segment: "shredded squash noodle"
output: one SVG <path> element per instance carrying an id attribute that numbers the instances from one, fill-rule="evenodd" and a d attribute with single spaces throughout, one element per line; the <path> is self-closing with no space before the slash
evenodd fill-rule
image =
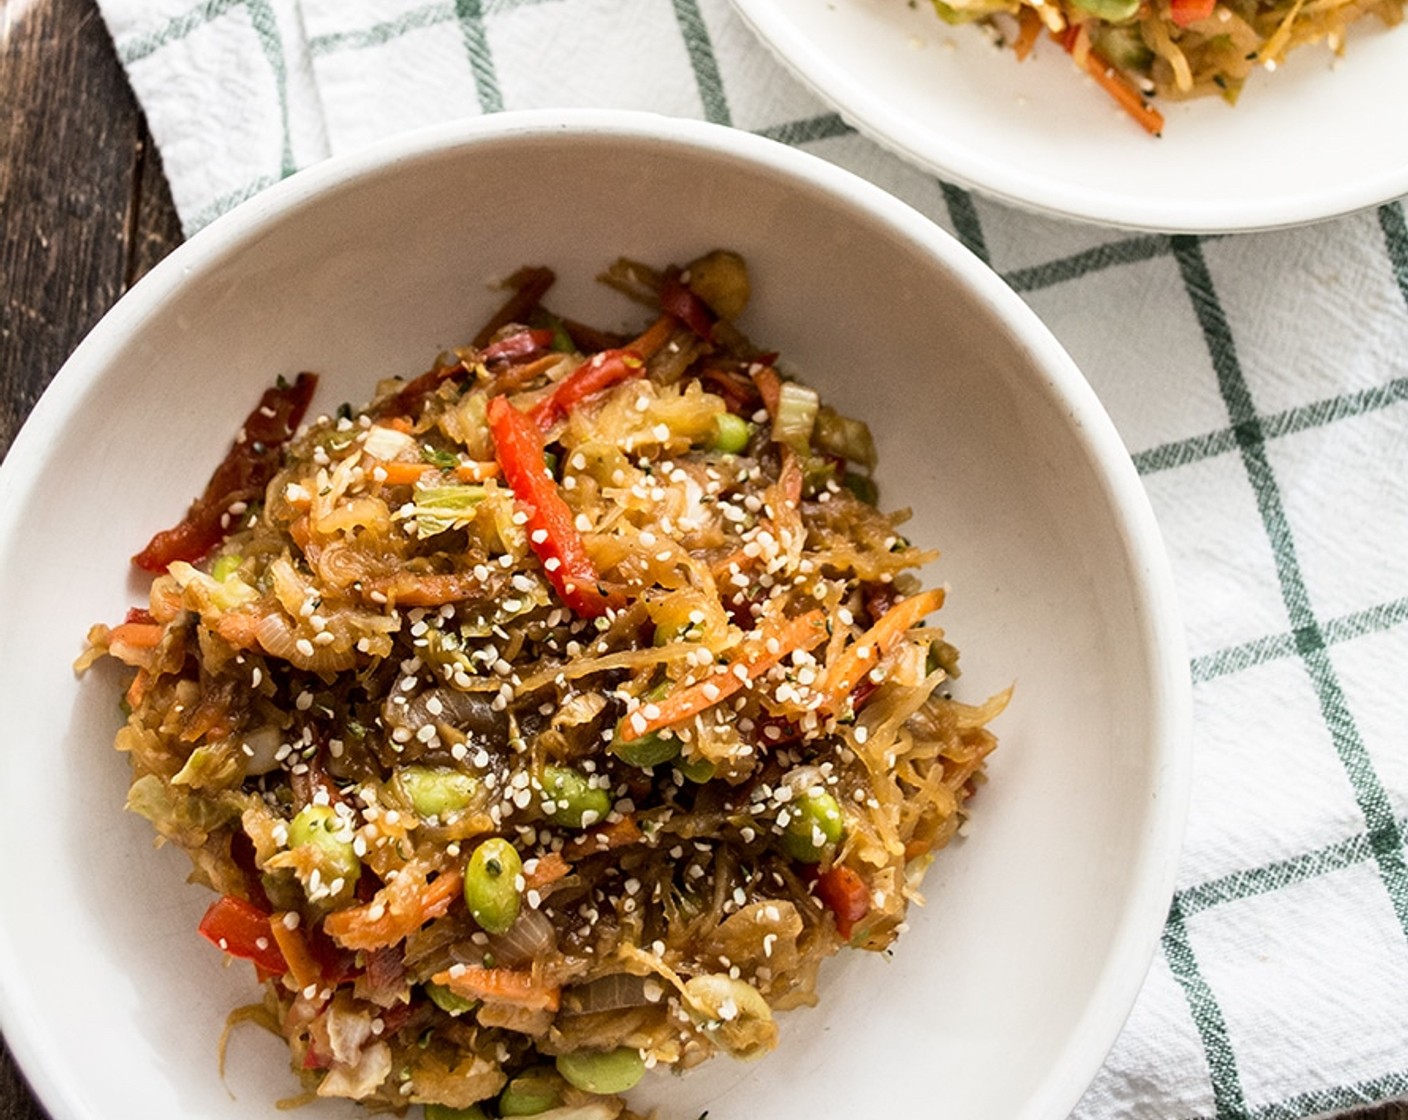
<path id="1" fill-rule="evenodd" d="M 369 406 L 302 422 L 316 382 L 310 373 L 266 391 L 220 468 L 179 525 L 156 536 L 134 559 L 153 574 L 149 605 L 91 631 L 82 665 L 110 655 L 133 669 L 116 744 L 132 761 L 128 805 L 192 858 L 196 878 L 217 893 L 199 931 L 229 955 L 255 963 L 264 1003 L 236 1014 L 281 1033 L 307 1095 L 352 1098 L 380 1111 L 423 1105 L 429 1119 L 538 1115 L 555 1120 L 631 1117 L 624 1095 L 651 1067 L 689 1068 L 718 1052 L 751 1059 L 775 1046 L 777 1012 L 814 1002 L 819 962 L 842 947 L 881 951 L 899 935 L 929 861 L 958 831 L 996 740 L 987 728 L 1007 694 L 970 706 L 950 696 L 958 653 L 930 619 L 944 599 L 913 571 L 930 560 L 875 503 L 875 449 L 865 424 L 838 414 L 733 326 L 750 296 L 745 262 L 718 250 L 679 270 L 619 260 L 601 278 L 648 308 L 653 321 L 633 339 L 558 318 L 542 304 L 553 273 L 529 267 L 508 280 L 508 300 L 475 340 L 413 379 L 382 382 Z"/>
<path id="2" fill-rule="evenodd" d="M 940 17 L 951 24 L 977 22 L 987 26 L 1002 45 L 1010 42 L 1019 59 L 1028 57 L 1044 33 L 1060 45 L 1132 118 L 1153 135 L 1161 133 L 1165 120 L 1148 98 L 1183 99 L 1216 94 L 1234 105 L 1255 68 L 1274 70 L 1294 48 L 1323 42 L 1337 55 L 1343 52 L 1348 25 L 1372 15 L 1391 28 L 1403 20 L 1404 0 L 931 0 Z"/>

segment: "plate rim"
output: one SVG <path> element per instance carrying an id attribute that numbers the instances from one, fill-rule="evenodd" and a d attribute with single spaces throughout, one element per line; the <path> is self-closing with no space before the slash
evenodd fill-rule
<path id="1" fill-rule="evenodd" d="M 984 158 L 970 149 L 925 132 L 908 118 L 896 118 L 891 110 L 825 52 L 816 49 L 809 38 L 794 35 L 792 23 L 771 0 L 729 0 L 733 8 L 770 55 L 813 95 L 834 109 L 848 125 L 890 153 L 920 169 L 991 198 L 1043 216 L 1073 220 L 1092 226 L 1144 233 L 1207 235 L 1263 232 L 1300 227 L 1349 215 L 1408 196 L 1408 162 L 1365 179 L 1344 183 L 1337 190 L 1279 194 L 1233 202 L 1159 198 L 1157 210 L 1124 193 L 1095 188 L 1076 188 L 1050 177 Z"/>

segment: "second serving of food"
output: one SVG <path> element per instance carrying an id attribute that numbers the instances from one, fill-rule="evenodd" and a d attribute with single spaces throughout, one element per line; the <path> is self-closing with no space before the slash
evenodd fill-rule
<path id="1" fill-rule="evenodd" d="M 1403 19 L 1403 0 L 930 0 L 939 16 L 949 23 L 979 22 L 990 29 L 1000 44 L 1010 43 L 1019 61 L 1033 53 L 1044 34 L 1061 46 L 1146 132 L 1162 133 L 1165 117 L 1148 98 L 1179 99 L 1215 95 L 1235 104 L 1255 70 L 1275 70 L 1292 50 L 1323 42 L 1336 55 L 1343 51 L 1349 26 L 1369 16 L 1382 25 L 1397 26 Z"/>
<path id="2" fill-rule="evenodd" d="M 383 382 L 371 403 L 299 424 L 316 382 L 310 374 L 268 390 L 189 514 L 135 557 L 154 576 L 148 605 L 91 632 L 89 660 L 110 654 L 133 668 L 117 745 L 133 763 L 128 804 L 192 857 L 196 879 L 217 892 L 200 931 L 228 954 L 252 961 L 264 983 L 264 1000 L 238 1012 L 285 1037 L 307 1092 L 399 1111 L 419 1103 L 431 1119 L 529 1115 L 590 1120 L 632 1116 L 622 1096 L 652 1067 L 688 1068 L 718 1052 L 751 1059 L 776 1045 L 776 1013 L 815 1002 L 818 964 L 841 947 L 884 950 L 901 932 L 928 862 L 958 831 L 995 740 L 986 726 L 1006 696 L 969 707 L 948 693 L 958 654 L 931 620 L 945 593 L 922 587 L 915 569 L 932 559 L 877 502 L 875 450 L 866 424 L 840 414 L 733 324 L 749 300 L 749 274 L 737 254 L 717 250 L 678 270 L 618 261 L 602 278 L 648 308 L 638 337 L 616 337 L 555 315 L 543 304 L 553 273 L 532 267 L 512 277 L 510 298 L 475 340 L 415 379 Z"/>

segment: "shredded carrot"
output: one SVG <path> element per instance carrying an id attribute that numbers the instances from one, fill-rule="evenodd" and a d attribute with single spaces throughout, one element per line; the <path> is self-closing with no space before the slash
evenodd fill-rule
<path id="1" fill-rule="evenodd" d="M 787 506 L 792 509 L 796 509 L 800 502 L 804 481 L 804 474 L 798 456 L 789 448 L 784 446 L 782 452 L 781 470 L 776 484 Z"/>
<path id="2" fill-rule="evenodd" d="M 789 448 L 782 447 L 782 468 L 775 488 L 784 503 L 791 509 L 795 509 L 800 501 L 804 480 L 802 471 L 795 455 Z M 759 562 L 761 555 L 756 549 L 750 554 L 746 545 L 710 563 L 710 571 L 716 580 L 733 573 L 749 570 Z M 760 521 L 760 526 L 776 534 L 775 525 L 769 517 Z"/>
<path id="3" fill-rule="evenodd" d="M 110 644 L 121 644 L 135 649 L 146 650 L 153 649 L 160 641 L 165 628 L 160 623 L 125 622 L 111 629 L 109 637 Z"/>
<path id="4" fill-rule="evenodd" d="M 931 844 L 927 841 L 916 839 L 912 839 L 904 845 L 904 860 L 908 862 L 925 855 L 931 850 Z"/>
<path id="5" fill-rule="evenodd" d="M 553 352 L 528 362 L 509 366 L 495 377 L 486 390 L 490 396 L 502 395 L 513 392 L 535 380 L 539 375 L 563 361 L 564 354 Z"/>
<path id="6" fill-rule="evenodd" d="M 1084 66 L 1086 70 L 1107 93 L 1142 127 L 1153 136 L 1161 135 L 1165 122 L 1163 115 L 1151 106 L 1135 88 L 1093 50 L 1086 54 Z"/>
<path id="7" fill-rule="evenodd" d="M 538 858 L 532 872 L 524 871 L 524 881 L 525 889 L 540 889 L 567 876 L 571 871 L 571 866 L 559 852 L 549 852 Z"/>
<path id="8" fill-rule="evenodd" d="M 373 950 L 396 944 L 425 923 L 446 913 L 462 889 L 462 877 L 458 872 L 451 871 L 442 873 L 426 885 L 411 906 L 398 905 L 394 893 L 389 900 L 379 897 L 369 903 L 332 912 L 324 920 L 323 929 L 340 944 L 349 949 Z"/>
<path id="9" fill-rule="evenodd" d="M 137 708 L 141 703 L 147 692 L 150 682 L 150 677 L 146 669 L 139 668 L 127 690 L 125 698 L 129 708 Z"/>
<path id="10" fill-rule="evenodd" d="M 506 1003 L 528 1010 L 558 1011 L 560 1004 L 560 988 L 534 979 L 532 971 L 503 968 L 486 968 L 470 966 L 456 966 L 432 976 L 433 982 L 447 987 L 462 998 L 477 999 L 492 1003 Z"/>
<path id="11" fill-rule="evenodd" d="M 775 369 L 770 366 L 764 366 L 752 374 L 752 379 L 762 398 L 764 406 L 770 417 L 776 419 L 780 402 L 781 380 Z"/>
<path id="12" fill-rule="evenodd" d="M 400 459 L 371 459 L 367 473 L 378 471 L 383 473 L 382 483 L 388 486 L 412 486 L 436 468 L 433 462 L 405 462 Z M 496 462 L 466 462 L 455 466 L 455 478 L 463 482 L 483 482 L 488 479 L 498 478 L 500 471 Z"/>
<path id="13" fill-rule="evenodd" d="M 623 348 L 640 355 L 644 359 L 648 360 L 668 342 L 675 329 L 676 321 L 673 316 L 665 313 L 658 318 L 643 332 Z"/>
<path id="14" fill-rule="evenodd" d="M 428 884 L 421 898 L 422 921 L 428 921 L 442 916 L 447 913 L 455 898 L 459 896 L 462 888 L 462 879 L 459 873 L 447 872 L 439 875 L 435 880 Z"/>
<path id="15" fill-rule="evenodd" d="M 213 741 L 228 735 L 234 726 L 228 700 L 218 694 L 207 694 L 186 718 L 179 737 L 183 742 L 194 743 L 206 736 Z"/>
<path id="16" fill-rule="evenodd" d="M 309 516 L 305 513 L 292 521 L 289 525 L 288 531 L 290 536 L 299 547 L 306 552 L 312 541 L 312 530 Z"/>
<path id="17" fill-rule="evenodd" d="M 368 473 L 373 470 L 381 470 L 385 476 L 382 480 L 385 485 L 405 485 L 414 484 L 435 468 L 432 463 L 394 460 L 390 461 L 372 459 L 368 468 Z M 456 465 L 452 470 L 457 479 L 464 482 L 481 482 L 500 476 L 501 470 L 497 462 L 471 462 Z"/>
<path id="18" fill-rule="evenodd" d="M 244 611 L 226 611 L 216 620 L 214 629 L 219 636 L 236 648 L 253 650 L 258 648 L 258 631 L 263 617 Z"/>
<path id="19" fill-rule="evenodd" d="M 804 484 L 804 476 L 798 457 L 790 448 L 783 446 L 781 452 L 781 467 L 778 480 L 774 485 L 784 504 L 793 511 L 799 506 Z M 716 580 L 731 573 L 749 570 L 762 558 L 756 550 L 751 555 L 745 546 L 711 563 L 710 570 Z M 763 519 L 759 524 L 776 534 L 776 529 L 772 519 Z"/>
<path id="20" fill-rule="evenodd" d="M 1165 122 L 1163 115 L 1149 104 L 1138 90 L 1093 49 L 1079 51 L 1075 49 L 1078 36 L 1069 32 L 1059 35 L 1053 33 L 1053 38 L 1062 45 L 1083 68 L 1115 101 L 1128 115 L 1153 136 L 1161 135 Z"/>
<path id="21" fill-rule="evenodd" d="M 414 484 L 427 472 L 432 469 L 432 464 L 424 462 L 392 461 L 377 460 L 369 474 L 378 470 L 386 474 L 382 481 L 387 485 L 399 485 Z"/>
<path id="22" fill-rule="evenodd" d="M 759 637 L 743 644 L 728 665 L 701 681 L 678 689 L 656 705 L 658 712 L 652 719 L 639 710 L 624 720 L 618 732 L 621 742 L 629 742 L 658 729 L 671 726 L 705 711 L 761 675 L 796 650 L 810 650 L 826 637 L 826 616 L 822 610 L 814 610 L 795 618 L 772 618 L 761 623 Z"/>
<path id="23" fill-rule="evenodd" d="M 744 549 L 740 548 L 711 564 L 710 571 L 716 580 L 721 578 L 735 570 L 741 572 L 747 570 L 760 558 L 760 554 L 750 556 Z"/>
<path id="24" fill-rule="evenodd" d="M 1014 44 L 1014 51 L 1019 61 L 1025 60 L 1031 53 L 1038 39 L 1043 26 L 1042 20 L 1034 8 L 1023 6 L 1019 14 L 1019 32 Z"/>
<path id="25" fill-rule="evenodd" d="M 943 588 L 935 588 L 920 593 L 898 603 L 887 611 L 860 639 L 849 646 L 829 668 L 820 690 L 826 697 L 822 710 L 834 710 L 846 700 L 867 672 L 874 668 L 896 643 L 902 635 L 926 616 L 942 606 L 945 596 Z"/>
<path id="26" fill-rule="evenodd" d="M 417 607 L 438 606 L 467 599 L 483 590 L 484 583 L 470 572 L 434 573 L 416 573 L 402 569 L 390 575 L 363 581 L 363 592 L 384 596 L 388 604 L 396 606 Z"/>
<path id="27" fill-rule="evenodd" d="M 290 928 L 284 924 L 285 913 L 273 913 L 270 918 L 270 930 L 289 968 L 289 972 L 300 990 L 321 982 L 322 975 L 321 969 L 311 952 L 299 928 Z"/>
<path id="28" fill-rule="evenodd" d="M 456 466 L 454 473 L 459 480 L 467 482 L 481 482 L 500 476 L 501 468 L 497 462 L 491 461 L 487 462 L 473 462 Z"/>

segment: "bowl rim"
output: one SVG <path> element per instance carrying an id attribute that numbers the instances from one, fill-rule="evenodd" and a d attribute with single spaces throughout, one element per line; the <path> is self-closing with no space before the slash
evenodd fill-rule
<path id="1" fill-rule="evenodd" d="M 1132 231 L 1174 234 L 1209 234 L 1248 233 L 1292 228 L 1343 217 L 1408 194 L 1408 162 L 1366 178 L 1349 180 L 1334 189 L 1290 190 L 1239 200 L 1210 197 L 1158 198 L 1152 201 L 1128 193 L 1076 185 L 985 156 L 983 151 L 927 131 L 921 123 L 895 113 L 891 105 L 838 62 L 795 31 L 782 9 L 766 0 L 730 0 L 733 6 L 775 60 L 820 100 L 834 107 L 844 120 L 881 147 L 914 165 L 998 200 L 1041 215 Z"/>
<path id="2" fill-rule="evenodd" d="M 807 152 L 727 126 L 633 110 L 568 109 L 514 111 L 432 125 L 317 163 L 247 200 L 189 238 L 121 297 L 80 343 L 35 406 L 0 466 L 0 541 L 19 530 L 18 499 L 36 479 L 44 434 L 66 419 L 119 342 L 139 331 L 169 296 L 254 243 L 287 217 L 329 193 L 408 164 L 486 142 L 579 139 L 644 141 L 726 159 L 806 185 L 865 211 L 954 274 L 1003 324 L 1043 373 L 1045 386 L 1069 417 L 1072 437 L 1092 464 L 1116 520 L 1117 538 L 1128 560 L 1139 630 L 1150 660 L 1151 799 L 1133 855 L 1133 887 L 1113 932 L 1113 946 L 1059 1068 L 1047 1071 L 1021 1117 L 1065 1117 L 1093 1079 L 1133 1006 L 1161 936 L 1166 911 L 1173 891 L 1191 787 L 1191 684 L 1172 573 L 1152 507 L 1114 424 L 1073 361 L 1038 317 L 989 267 L 931 220 L 874 184 Z M 67 1086 L 64 1055 L 41 1044 L 33 1007 L 17 996 L 23 971 L 0 930 L 0 1032 L 34 1091 L 57 1119 L 99 1120 Z"/>

